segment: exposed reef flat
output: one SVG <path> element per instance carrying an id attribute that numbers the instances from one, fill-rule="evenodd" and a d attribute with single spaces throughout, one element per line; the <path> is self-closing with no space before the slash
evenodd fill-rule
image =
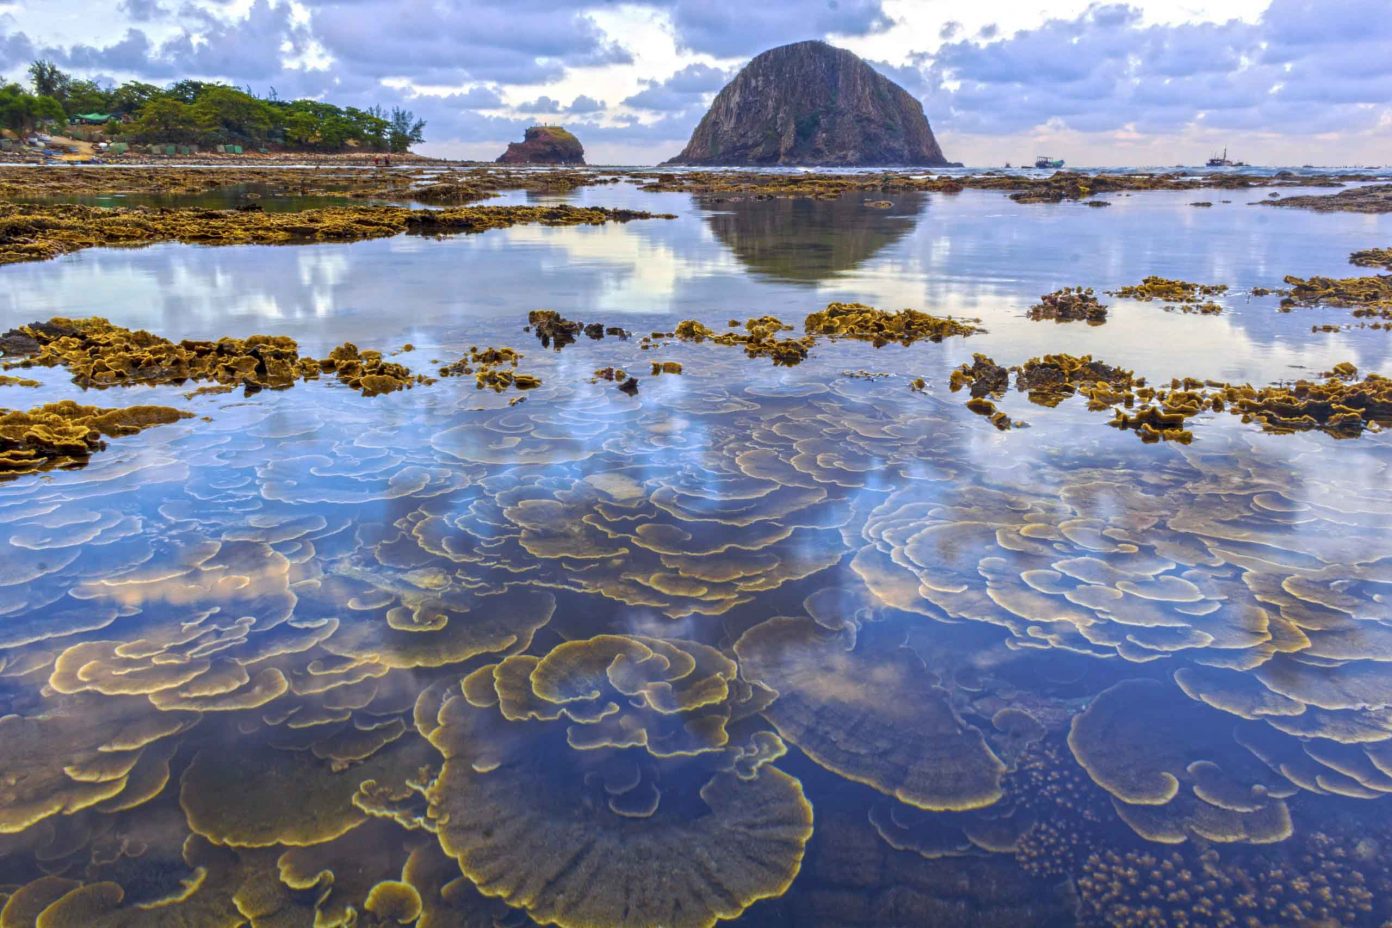
<path id="1" fill-rule="evenodd" d="M 1378 184 L 1353 188 L 1329 195 L 1311 195 L 1269 199 L 1260 205 L 1280 207 L 1306 209 L 1323 212 L 1392 213 L 1392 184 Z"/>
<path id="2" fill-rule="evenodd" d="M 888 193 L 911 191 L 954 193 L 966 189 L 998 190 L 1023 203 L 1053 203 L 1091 198 L 1096 194 L 1156 190 L 1241 189 L 1245 188 L 1335 186 L 1352 181 L 1367 180 L 1366 176 L 1336 174 L 1313 176 L 1214 173 L 1201 175 L 1177 173 L 1153 174 L 1090 174 L 1060 171 L 1046 178 L 1007 173 L 939 176 L 901 171 L 852 174 L 814 173 L 776 174 L 753 171 L 694 171 L 674 172 L 652 171 L 635 173 L 644 190 L 688 192 L 746 196 L 832 198 L 858 191 Z"/>
<path id="3" fill-rule="evenodd" d="M 605 222 L 667 217 L 641 211 L 571 206 L 487 206 L 432 210 L 365 206 L 321 208 L 291 213 L 233 210 L 108 208 L 73 205 L 38 205 L 0 204 L 0 264 L 42 260 L 90 247 L 132 247 L 171 241 L 205 245 L 276 244 L 374 239 L 405 233 L 433 236 L 479 232 L 522 224 L 563 225 L 597 225 Z"/>
<path id="4" fill-rule="evenodd" d="M 131 194 L 196 194 L 228 189 L 255 189 L 248 202 L 259 196 L 325 196 L 419 202 L 440 205 L 471 203 L 510 190 L 560 193 L 591 184 L 611 182 L 608 175 L 597 172 L 561 169 L 537 171 L 494 166 L 409 168 L 378 170 L 340 166 L 303 168 L 287 167 L 151 167 L 111 168 L 72 166 L 57 168 L 5 166 L 0 167 L 0 198 L 14 199 Z"/>

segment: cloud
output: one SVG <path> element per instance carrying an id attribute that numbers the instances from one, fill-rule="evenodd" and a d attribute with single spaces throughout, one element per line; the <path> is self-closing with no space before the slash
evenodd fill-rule
<path id="1" fill-rule="evenodd" d="M 149 22 L 167 15 L 169 11 L 156 0 L 120 0 L 118 6 L 120 10 L 128 15 L 133 22 Z"/>
<path id="2" fill-rule="evenodd" d="M 310 13 L 310 28 L 316 40 L 341 65 L 378 78 L 404 77 L 420 83 L 451 83 L 485 81 L 512 84 L 540 84 L 560 78 L 568 68 L 626 63 L 632 60 L 628 52 L 610 40 L 583 10 L 558 0 L 380 0 L 300 0 Z"/>
<path id="3" fill-rule="evenodd" d="M 606 108 L 605 102 L 583 94 L 576 97 L 567 109 L 569 113 L 580 114 L 587 114 L 603 112 Z"/>
<path id="4" fill-rule="evenodd" d="M 734 71 L 695 62 L 661 81 L 646 81 L 644 89 L 624 100 L 625 106 L 661 112 L 683 111 L 697 104 L 703 104 L 707 98 L 723 87 L 734 76 Z"/>
<path id="5" fill-rule="evenodd" d="M 678 44 L 683 48 L 724 58 L 751 56 L 771 47 L 810 38 L 823 38 L 834 35 L 861 36 L 882 32 L 893 25 L 880 0 L 777 0 L 753 4 L 745 0 L 658 0 L 651 5 L 669 8 Z"/>
<path id="6" fill-rule="evenodd" d="M 944 44 L 924 67 L 929 112 L 938 128 L 984 134 L 1016 134 L 1044 126 L 1090 132 L 1130 129 L 1142 133 L 1173 133 L 1188 128 L 1305 133 L 1367 130 L 1392 114 L 1392 55 L 1387 54 L 1392 31 L 1385 0 L 1274 0 L 1258 20 L 1169 25 L 1146 24 L 1138 10 L 1125 4 L 1098 4 L 1073 19 L 1058 19 L 999 38 L 962 39 Z"/>

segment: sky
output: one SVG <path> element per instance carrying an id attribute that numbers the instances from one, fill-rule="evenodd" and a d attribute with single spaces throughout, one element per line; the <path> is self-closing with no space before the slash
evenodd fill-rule
<path id="1" fill-rule="evenodd" d="M 427 120 L 425 154 L 491 160 L 533 123 L 563 124 L 580 136 L 591 164 L 653 164 L 678 153 L 713 97 L 750 57 L 770 47 L 818 38 L 858 53 L 921 101 L 947 157 L 976 167 L 1018 163 L 1046 153 L 1077 166 L 1198 164 L 1226 146 L 1232 158 L 1263 164 L 1392 165 L 1392 0 L 970 0 L 350 0 L 0 0 L 0 76 L 21 81 L 31 60 L 43 57 L 80 76 L 117 82 L 134 78 L 162 85 L 186 77 L 226 82 L 283 98 L 310 97 L 341 104 L 403 106 Z"/>

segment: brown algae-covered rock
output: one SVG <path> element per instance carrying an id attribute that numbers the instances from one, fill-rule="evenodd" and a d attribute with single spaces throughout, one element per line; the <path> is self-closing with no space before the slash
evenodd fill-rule
<path id="1" fill-rule="evenodd" d="M 1058 322 L 1084 321 L 1091 325 L 1101 325 L 1106 321 L 1107 307 L 1100 303 L 1091 288 L 1074 287 L 1061 289 L 1041 297 L 1040 302 L 1029 310 L 1028 317 L 1034 321 L 1051 320 Z"/>

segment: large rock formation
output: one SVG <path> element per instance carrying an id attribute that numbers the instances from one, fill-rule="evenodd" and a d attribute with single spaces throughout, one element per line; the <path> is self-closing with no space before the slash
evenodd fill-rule
<path id="1" fill-rule="evenodd" d="M 819 41 L 807 41 L 779 47 L 758 55 L 719 93 L 682 153 L 667 164 L 747 166 L 776 165 L 864 166 L 869 165 L 949 166 L 932 132 L 921 104 L 908 92 L 880 74 L 854 54 Z"/>
<path id="2" fill-rule="evenodd" d="M 497 163 L 584 165 L 584 149 L 577 137 L 563 128 L 548 126 L 535 126 L 526 130 L 523 143 L 510 143 L 505 153 L 497 158 Z"/>

